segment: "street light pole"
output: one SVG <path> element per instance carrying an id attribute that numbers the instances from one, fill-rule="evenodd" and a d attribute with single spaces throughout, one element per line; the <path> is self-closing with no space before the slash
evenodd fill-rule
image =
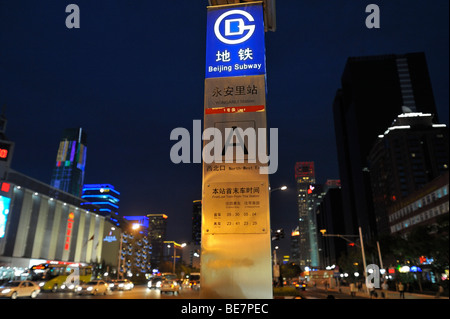
<path id="1" fill-rule="evenodd" d="M 359 235 L 361 244 L 361 248 L 363 261 L 364 271 L 364 275 L 366 287 L 366 292 L 368 293 L 367 281 L 367 277 L 366 262 L 364 248 L 363 240 L 361 227 L 359 227 Z"/>
<path id="2" fill-rule="evenodd" d="M 367 273 L 364 246 L 361 227 L 359 227 L 359 235 L 350 235 L 330 234 L 324 234 L 326 233 L 326 229 L 321 229 L 320 231 L 324 237 L 337 237 L 342 238 L 347 241 L 352 243 L 352 241 L 345 237 L 359 237 L 361 245 L 360 247 L 361 249 L 362 254 L 364 271 L 364 275 L 366 286 L 366 290 L 368 293 L 367 282 Z"/>

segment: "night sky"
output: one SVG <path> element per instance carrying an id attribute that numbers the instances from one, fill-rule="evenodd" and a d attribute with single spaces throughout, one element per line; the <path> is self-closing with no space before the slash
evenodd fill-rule
<path id="1" fill-rule="evenodd" d="M 151 213 L 164 213 L 168 215 L 168 239 L 182 243 L 191 239 L 192 200 L 201 199 L 202 177 L 201 164 L 173 164 L 170 159 L 170 148 L 176 143 L 168 138 L 174 128 L 183 127 L 192 132 L 192 120 L 203 118 L 206 23 L 206 0 L 167 1 L 127 0 L 106 1 L 102 0 L 38 1 L 0 0 L 0 107 L 6 106 L 8 124 L 6 136 L 16 144 L 11 168 L 49 184 L 61 133 L 64 128 L 81 126 L 89 134 L 85 183 L 111 183 L 121 194 L 120 215 L 143 215 Z M 425 51 L 440 121 L 448 125 L 449 112 L 449 0 L 374 0 L 370 1 L 338 0 L 277 0 L 277 31 L 266 33 L 267 94 L 267 111 L 268 127 L 279 129 L 279 169 L 270 177 L 271 187 L 290 186 L 288 191 L 271 193 L 271 228 L 285 228 L 287 234 L 298 224 L 294 174 L 294 166 L 296 161 L 314 161 L 317 183 L 339 178 L 332 108 L 333 101 L 347 58 L 353 56 L 416 52 Z M 377 4 L 381 11 L 381 29 L 367 29 L 365 7 L 371 3 Z M 76 3 L 81 11 L 80 29 L 66 29 L 66 5 Z M 288 252 L 289 240 L 287 235 L 280 245 Z"/>

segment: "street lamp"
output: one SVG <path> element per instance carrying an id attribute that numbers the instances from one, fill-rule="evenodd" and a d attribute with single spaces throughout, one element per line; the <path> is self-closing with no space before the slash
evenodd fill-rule
<path id="1" fill-rule="evenodd" d="M 272 189 L 269 187 L 270 194 L 271 192 L 272 194 L 272 192 L 280 190 L 283 191 L 287 190 L 288 187 L 285 185 L 283 185 L 283 186 Z"/>
<path id="2" fill-rule="evenodd" d="M 171 242 L 173 245 L 173 272 L 175 275 L 176 257 L 177 257 L 176 252 L 176 248 L 183 248 L 187 246 L 187 244 L 185 243 L 179 244 L 174 241 L 164 241 L 165 244 L 167 244 L 167 248 L 170 249 L 171 247 Z"/>

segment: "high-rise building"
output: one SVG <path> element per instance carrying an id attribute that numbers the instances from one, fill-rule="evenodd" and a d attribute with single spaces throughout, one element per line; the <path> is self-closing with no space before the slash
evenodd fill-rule
<path id="1" fill-rule="evenodd" d="M 9 141 L 5 134 L 7 122 L 7 120 L 3 113 L 0 117 L 0 179 L 6 179 L 6 173 L 9 168 L 11 163 L 14 144 L 12 141 Z"/>
<path id="2" fill-rule="evenodd" d="M 376 224 L 374 215 L 367 158 L 368 154 L 379 134 L 385 130 L 397 116 L 405 111 L 421 112 L 434 114 L 434 119 L 437 123 L 436 108 L 429 75 L 424 53 L 410 53 L 402 55 L 388 55 L 361 57 L 353 57 L 348 59 L 341 79 L 342 88 L 338 90 L 334 100 L 333 108 L 339 166 L 342 189 L 347 234 L 358 234 L 358 226 L 362 228 L 363 235 L 370 237 L 376 235 Z"/>
<path id="3" fill-rule="evenodd" d="M 311 266 L 311 254 L 310 231 L 310 220 L 307 202 L 308 189 L 310 189 L 310 185 L 315 183 L 314 162 L 297 162 L 295 165 L 295 176 L 297 187 L 298 218 L 299 224 L 299 234 L 298 238 L 299 252 L 299 262 L 300 266 Z"/>
<path id="4" fill-rule="evenodd" d="M 120 259 L 121 263 L 119 272 L 126 277 L 135 277 L 131 280 L 140 280 L 139 276 L 141 277 L 146 274 L 151 274 L 154 267 L 151 263 L 152 248 L 150 244 L 149 233 L 149 218 L 145 216 L 125 216 L 122 218 L 126 221 L 122 223 L 123 230 L 122 237 L 122 241 Z"/>
<path id="5" fill-rule="evenodd" d="M 309 242 L 309 251 L 310 261 L 308 265 L 309 267 L 318 268 L 320 263 L 319 258 L 318 235 L 316 212 L 316 210 L 322 199 L 322 185 L 316 184 L 310 184 L 306 194 L 306 198 L 308 214 L 307 214 Z"/>
<path id="6" fill-rule="evenodd" d="M 445 124 L 433 124 L 432 119 L 432 114 L 424 113 L 402 113 L 395 119 L 391 126 L 381 133 L 369 154 L 369 166 L 373 196 L 374 210 L 379 234 L 389 234 L 388 207 L 403 199 L 429 182 L 448 171 L 449 161 L 449 148 L 448 129 Z"/>
<path id="7" fill-rule="evenodd" d="M 334 186 L 324 188 L 324 194 L 321 202 L 316 211 L 317 217 L 317 227 L 319 231 L 323 231 L 327 234 L 337 234 L 344 235 L 346 234 L 344 224 L 344 216 L 341 187 Z M 320 261 L 320 267 L 325 268 L 329 266 L 338 264 L 339 257 L 345 253 L 347 249 L 347 242 L 341 238 L 330 236 L 331 237 L 326 237 L 319 233 L 318 237 Z"/>
<path id="8" fill-rule="evenodd" d="M 82 193 L 82 187 L 84 183 L 84 178 L 86 159 L 87 147 L 87 135 L 82 128 L 70 128 L 64 130 L 60 141 L 57 154 L 55 167 L 54 167 L 50 184 L 54 187 L 74 195 L 80 197 Z"/>
<path id="9" fill-rule="evenodd" d="M 195 245 L 200 245 L 201 243 L 201 229 L 202 209 L 202 204 L 201 200 L 197 200 L 193 201 L 193 205 L 192 226 L 192 239 Z"/>
<path id="10" fill-rule="evenodd" d="M 299 241 L 300 233 L 298 225 L 296 228 L 292 230 L 291 234 L 290 251 L 290 262 L 292 262 L 296 264 L 300 264 L 300 250 Z"/>
<path id="11" fill-rule="evenodd" d="M 149 231 L 149 238 L 152 249 L 151 263 L 153 268 L 159 267 L 163 259 L 163 248 L 164 250 L 163 244 L 166 239 L 166 229 L 168 216 L 164 214 L 148 214 L 147 216 L 149 220 L 148 233 Z"/>
<path id="12" fill-rule="evenodd" d="M 118 221 L 119 200 L 120 194 L 111 184 L 86 184 L 83 186 L 81 198 L 85 199 L 87 202 L 83 204 L 84 208 L 92 212 L 94 212 L 103 216 L 110 218 L 112 222 L 117 223 Z"/>

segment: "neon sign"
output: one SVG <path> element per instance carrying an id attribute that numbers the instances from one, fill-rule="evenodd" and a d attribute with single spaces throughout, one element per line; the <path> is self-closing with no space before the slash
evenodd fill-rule
<path id="1" fill-rule="evenodd" d="M 8 159 L 10 147 L 10 144 L 2 143 L 0 143 L 0 160 L 3 161 L 7 161 Z"/>
<path id="2" fill-rule="evenodd" d="M 11 199 L 0 195 L 0 238 L 3 238 L 5 235 L 7 221 L 9 213 Z"/>
<path id="3" fill-rule="evenodd" d="M 74 220 L 74 213 L 72 212 L 70 212 L 68 218 L 68 220 L 66 230 L 65 246 L 64 247 L 65 250 L 69 250 L 70 246 L 72 231 Z"/>

